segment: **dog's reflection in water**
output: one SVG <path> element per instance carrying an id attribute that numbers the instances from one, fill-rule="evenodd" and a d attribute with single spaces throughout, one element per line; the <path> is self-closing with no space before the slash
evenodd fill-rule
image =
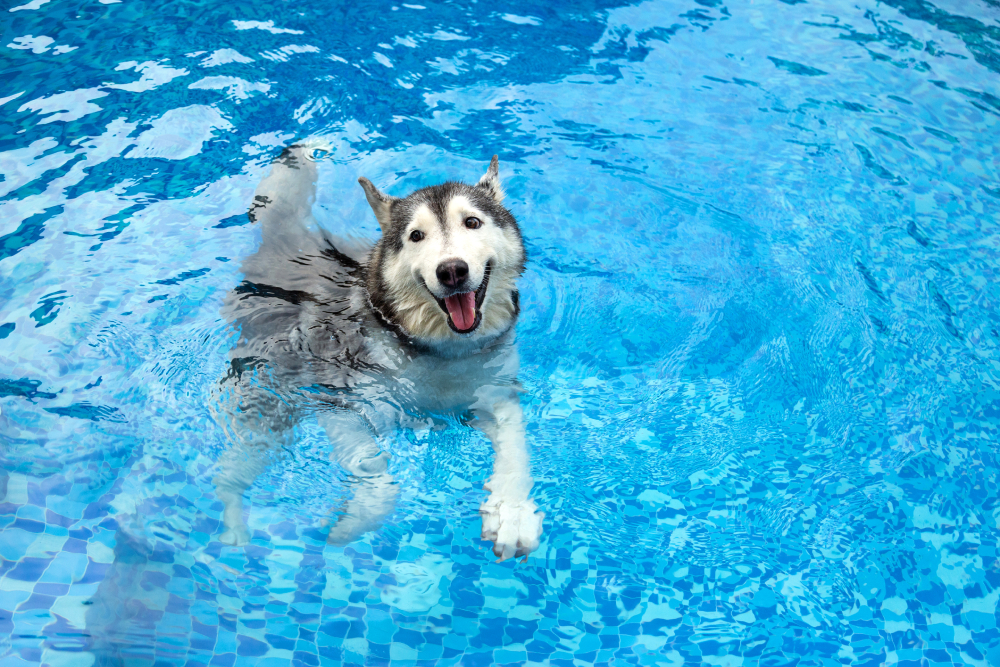
<path id="1" fill-rule="evenodd" d="M 315 412 L 331 443 L 334 460 L 351 474 L 352 494 L 329 532 L 329 542 L 342 545 L 377 527 L 393 507 L 398 488 L 388 471 L 388 455 L 379 448 L 378 437 L 426 410 L 471 415 L 470 424 L 485 433 L 494 446 L 495 462 L 481 509 L 483 538 L 494 542 L 494 553 L 501 559 L 524 555 L 538 547 L 542 518 L 529 496 L 532 484 L 517 385 L 518 359 L 512 331 L 519 311 L 517 284 L 526 256 L 517 222 L 504 206 L 496 156 L 476 185 L 452 182 L 421 189 L 403 198 L 390 197 L 364 178 L 358 179 L 382 230 L 373 248 L 333 238 L 317 227 L 311 213 L 317 171 L 308 145 L 286 148 L 257 189 L 249 216 L 262 230 L 262 246 L 241 265 L 244 281 L 229 294 L 223 311 L 241 334 L 231 354 L 231 370 L 224 382 L 222 418 L 229 425 L 234 445 L 222 455 L 214 485 L 224 505 L 224 543 L 239 545 L 250 538 L 243 517 L 243 493 L 266 468 L 275 448 L 286 444 L 298 419 Z"/>

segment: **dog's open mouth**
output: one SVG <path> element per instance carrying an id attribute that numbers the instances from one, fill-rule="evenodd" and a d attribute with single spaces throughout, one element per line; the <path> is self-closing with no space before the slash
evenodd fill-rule
<path id="1" fill-rule="evenodd" d="M 485 268 L 484 277 L 479 287 L 474 291 L 451 295 L 443 299 L 437 298 L 438 303 L 448 316 L 448 323 L 452 330 L 458 333 L 465 334 L 473 332 L 480 325 L 482 318 L 480 309 L 484 300 L 491 272 L 492 263 L 487 263 Z"/>

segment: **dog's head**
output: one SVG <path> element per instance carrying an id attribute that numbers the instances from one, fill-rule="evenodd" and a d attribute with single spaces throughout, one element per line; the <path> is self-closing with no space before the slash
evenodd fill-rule
<path id="1" fill-rule="evenodd" d="M 512 214 L 503 206 L 504 193 L 499 178 L 498 158 L 494 156 L 487 172 L 475 186 L 454 182 L 423 188 L 402 199 L 381 193 L 366 177 L 359 180 L 383 232 L 368 262 L 367 286 L 373 307 L 385 318 L 417 342 L 455 355 L 486 343 L 509 330 L 519 313 L 516 280 L 524 269 L 525 255 L 520 231 Z"/>

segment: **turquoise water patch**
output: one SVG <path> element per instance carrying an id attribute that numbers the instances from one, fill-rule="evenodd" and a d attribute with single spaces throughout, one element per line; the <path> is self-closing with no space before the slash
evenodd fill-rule
<path id="1" fill-rule="evenodd" d="M 21 0 L 4 8 L 0 69 L 0 663 L 6 665 L 424 665 L 529 664 L 769 665 L 998 664 L 997 447 L 1000 412 L 1000 156 L 1000 11 L 992 0 L 699 0 L 483 5 L 315 1 L 261 5 L 188 0 L 170 3 Z M 251 210 L 255 188 L 284 146 L 307 138 L 322 139 L 314 222 L 334 236 L 371 243 L 380 231 L 356 179 L 364 175 L 393 196 L 448 179 L 476 180 L 497 153 L 509 205 L 524 233 L 529 262 L 520 283 L 519 382 L 537 506 L 545 515 L 541 545 L 524 563 L 498 562 L 481 536 L 479 509 L 494 458 L 489 442 L 462 415 L 424 414 L 379 439 L 400 494 L 385 524 L 343 547 L 325 541 L 351 487 L 316 420 L 303 420 L 246 494 L 247 546 L 223 544 L 223 506 L 213 481 L 234 434 L 220 399 L 222 380 L 265 372 L 256 357 L 228 358 L 239 337 L 220 312 L 231 289 L 244 297 L 275 288 L 244 283 L 239 265 L 262 241 Z"/>

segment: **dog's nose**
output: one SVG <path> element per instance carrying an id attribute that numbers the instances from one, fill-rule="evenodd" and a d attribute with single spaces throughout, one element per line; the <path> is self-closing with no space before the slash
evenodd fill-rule
<path id="1" fill-rule="evenodd" d="M 453 288 L 457 288 L 461 286 L 466 282 L 469 272 L 468 264 L 462 260 L 451 260 L 440 263 L 436 270 L 436 275 L 441 284 L 447 287 Z"/>

